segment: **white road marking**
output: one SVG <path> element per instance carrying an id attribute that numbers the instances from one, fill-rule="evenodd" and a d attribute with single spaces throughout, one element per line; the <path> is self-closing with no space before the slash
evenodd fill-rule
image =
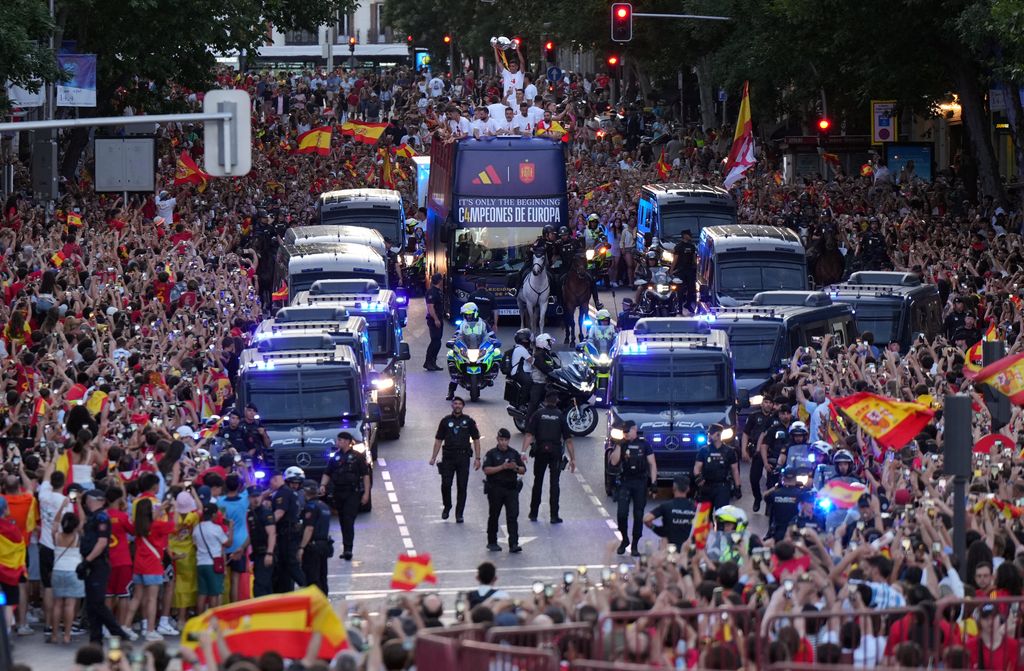
<path id="1" fill-rule="evenodd" d="M 384 481 L 389 481 L 391 480 L 391 476 L 389 472 L 385 470 L 386 471 L 382 471 L 381 476 Z"/>
<path id="2" fill-rule="evenodd" d="M 388 492 L 388 498 L 391 503 L 397 503 L 397 498 L 396 494 L 392 491 L 393 492 Z"/>
<path id="3" fill-rule="evenodd" d="M 411 550 L 415 549 L 414 548 L 413 543 L 411 538 L 407 537 L 402 537 L 403 545 L 404 545 L 406 549 Z"/>
<path id="4" fill-rule="evenodd" d="M 498 540 L 506 545 L 510 545 L 510 538 L 507 525 L 500 525 L 501 535 Z M 519 545 L 522 546 L 537 539 L 537 537 L 527 537 L 519 536 Z"/>
<path id="5" fill-rule="evenodd" d="M 385 490 L 389 492 L 393 492 L 394 490 L 394 483 L 389 479 L 385 479 L 384 483 L 385 489 Z"/>
<path id="6" fill-rule="evenodd" d="M 399 531 L 401 536 L 409 536 L 409 532 L 408 527 L 403 524 L 399 524 Z"/>
<path id="7" fill-rule="evenodd" d="M 577 471 L 574 475 L 581 486 L 588 495 L 591 502 L 595 507 L 608 526 L 614 533 L 615 537 L 621 542 L 622 538 L 621 534 L 618 530 L 618 526 L 617 521 L 612 518 L 599 497 L 593 493 L 593 489 L 585 480 L 582 472 Z"/>
<path id="8" fill-rule="evenodd" d="M 395 491 L 395 486 L 390 473 L 387 469 L 386 461 L 382 457 L 378 459 L 378 465 L 383 483 L 395 518 L 403 545 L 410 555 L 415 556 L 415 550 L 408 526 L 402 513 L 401 507 L 398 503 L 397 495 Z"/>
<path id="9" fill-rule="evenodd" d="M 404 515 L 398 514 L 397 513 L 395 518 L 397 523 L 401 526 L 406 524 L 405 520 Z"/>
<path id="10" fill-rule="evenodd" d="M 578 565 L 564 565 L 534 566 L 502 566 L 500 570 L 503 574 L 507 573 L 534 572 L 553 573 L 578 568 Z M 392 576 L 392 572 L 363 572 L 359 573 L 329 574 L 329 578 L 369 579 Z M 476 568 L 468 568 L 466 569 L 435 569 L 435 575 L 474 575 L 478 572 Z M 586 565 L 588 569 L 600 569 L 605 565 L 592 564 Z"/>

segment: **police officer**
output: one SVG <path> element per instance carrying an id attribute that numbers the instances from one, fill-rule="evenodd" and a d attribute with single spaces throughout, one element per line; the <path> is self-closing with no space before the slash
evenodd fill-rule
<path id="1" fill-rule="evenodd" d="M 602 343 L 610 343 L 616 338 L 616 332 L 615 328 L 611 323 L 611 315 L 609 311 L 602 308 L 597 311 L 595 317 L 596 323 L 588 332 L 587 337 L 587 341 L 598 347 Z"/>
<path id="2" fill-rule="evenodd" d="M 370 474 L 365 455 L 357 452 L 353 449 L 355 441 L 351 433 L 342 430 L 336 437 L 337 450 L 328 462 L 326 469 L 321 478 L 321 490 L 326 494 L 330 488 L 335 509 L 338 514 L 343 546 L 341 559 L 351 560 L 354 540 L 354 523 L 361 506 L 368 505 L 370 497 Z"/>
<path id="3" fill-rule="evenodd" d="M 436 272 L 431 278 L 431 285 L 425 294 L 426 312 L 426 317 L 430 338 L 423 366 L 427 371 L 439 371 L 443 369 L 435 361 L 440 350 L 443 333 L 443 297 L 441 291 L 442 275 Z"/>
<path id="4" fill-rule="evenodd" d="M 436 432 L 431 458 L 429 462 L 431 466 L 437 465 L 438 452 L 442 454 L 441 462 L 438 466 L 441 477 L 441 489 L 443 508 L 441 517 L 444 521 L 449 517 L 452 505 L 451 498 L 451 489 L 454 480 L 457 488 L 456 511 L 456 523 L 463 523 L 471 458 L 473 456 L 474 469 L 478 471 L 481 467 L 480 433 L 475 420 L 463 413 L 465 402 L 460 396 L 454 396 L 451 402 L 452 413 L 441 419 Z"/>
<path id="5" fill-rule="evenodd" d="M 477 304 L 470 301 L 463 304 L 460 311 L 462 319 L 456 331 L 456 336 L 462 338 L 474 338 L 474 342 L 482 343 L 486 337 L 490 335 L 489 326 L 480 316 Z M 453 378 L 449 383 L 446 400 L 452 401 L 458 382 Z M 450 366 L 449 371 L 455 371 Z"/>
<path id="6" fill-rule="evenodd" d="M 693 241 L 691 231 L 683 230 L 680 241 L 675 245 L 673 252 L 673 261 L 669 271 L 672 276 L 680 279 L 682 283 L 682 290 L 678 292 L 680 303 L 680 309 L 692 310 L 696 301 L 696 271 L 697 247 Z"/>
<path id="7" fill-rule="evenodd" d="M 252 551 L 253 575 L 253 597 L 265 596 L 273 593 L 273 577 L 277 539 L 277 529 L 270 501 L 267 497 L 261 495 L 258 489 L 254 487 L 249 490 L 250 507 L 247 516 L 247 525 Z"/>
<path id="8" fill-rule="evenodd" d="M 571 472 L 575 472 L 575 453 L 571 435 L 563 412 L 557 408 L 558 394 L 550 391 L 544 398 L 544 403 L 528 420 L 521 450 L 534 458 L 533 477 L 534 475 L 529 515 L 530 521 L 537 521 L 541 499 L 545 470 L 550 473 L 549 509 L 551 524 L 557 524 L 563 521 L 559 516 L 559 480 L 563 464 L 563 452 L 568 451 L 568 462 Z"/>
<path id="9" fill-rule="evenodd" d="M 306 499 L 306 503 L 302 513 L 303 530 L 298 552 L 298 557 L 308 584 L 318 586 L 324 594 L 328 594 L 327 577 L 327 561 L 333 552 L 333 545 L 329 533 L 331 512 L 326 504 L 319 499 L 320 487 L 314 480 L 308 479 L 303 482 L 303 488 Z"/>
<path id="10" fill-rule="evenodd" d="M 491 551 L 502 551 L 497 542 L 497 533 L 501 511 L 504 507 L 509 539 L 509 553 L 517 553 L 522 551 L 518 538 L 519 491 L 521 487 L 519 477 L 525 473 L 526 467 L 519 453 L 509 446 L 511 435 L 507 429 L 502 428 L 497 431 L 497 445 L 486 453 L 483 463 L 483 471 L 486 477 L 485 487 L 489 506 L 487 533 L 487 549 Z"/>
<path id="11" fill-rule="evenodd" d="M 776 486 L 779 481 L 779 456 L 788 445 L 789 439 L 789 428 L 793 421 L 792 408 L 787 397 L 781 396 L 775 399 L 774 404 L 776 408 L 775 417 L 758 438 L 757 451 L 760 455 L 766 470 L 766 486 L 770 488 Z"/>
<path id="12" fill-rule="evenodd" d="M 825 531 L 826 525 L 823 517 L 818 514 L 815 508 L 816 498 L 816 493 L 812 490 L 803 490 L 799 496 L 798 503 L 798 511 L 796 516 L 790 521 L 789 526 L 796 526 L 797 530 L 810 529 L 822 535 Z"/>
<path id="13" fill-rule="evenodd" d="M 514 347 L 511 358 L 511 376 L 519 386 L 519 393 L 515 405 L 518 408 L 528 407 L 532 385 L 533 361 L 533 355 L 531 351 L 532 339 L 532 333 L 528 328 L 518 329 L 514 335 Z"/>
<path id="14" fill-rule="evenodd" d="M 240 425 L 244 432 L 247 445 L 247 452 L 252 456 L 258 455 L 262 456 L 264 450 L 270 447 L 271 441 L 257 414 L 259 409 L 252 403 L 246 403 L 244 410 L 244 417 L 241 422 Z"/>
<path id="15" fill-rule="evenodd" d="M 702 500 L 712 502 L 712 509 L 717 509 L 730 503 L 730 495 L 738 500 L 741 496 L 738 460 L 734 449 L 722 443 L 723 427 L 719 424 L 712 424 L 708 430 L 709 443 L 698 451 L 694 465 L 693 474 L 701 488 Z M 733 486 L 730 493 L 730 475 Z"/>
<path id="16" fill-rule="evenodd" d="M 111 570 L 108 551 L 111 525 L 109 516 L 106 511 L 106 495 L 102 490 L 92 489 L 85 493 L 83 506 L 79 511 L 80 520 L 84 516 L 80 550 L 86 573 L 84 577 L 85 589 L 85 611 L 89 625 L 89 640 L 93 643 L 101 643 L 103 639 L 103 628 L 107 629 L 110 635 L 127 639 L 127 634 L 120 626 L 105 601 L 107 584 Z M 6 507 L 6 500 L 2 505 Z"/>
<path id="17" fill-rule="evenodd" d="M 690 497 L 690 478 L 686 476 L 677 476 L 673 482 L 673 498 L 658 505 L 644 516 L 643 523 L 657 535 L 666 538 L 667 542 L 679 549 L 689 539 L 696 512 L 696 506 Z M 652 524 L 659 518 L 663 523 L 656 527 Z"/>
<path id="18" fill-rule="evenodd" d="M 231 409 L 228 413 L 228 421 L 226 425 L 221 427 L 218 437 L 223 439 L 225 448 L 235 448 L 239 454 L 247 455 L 251 458 L 255 456 L 245 428 L 241 422 L 241 413 L 235 409 Z"/>
<path id="19" fill-rule="evenodd" d="M 546 333 L 542 333 L 535 339 L 534 348 L 532 382 L 530 393 L 529 404 L 526 417 L 528 421 L 537 409 L 547 392 L 546 387 L 549 375 L 556 369 L 561 367 L 561 363 L 557 355 L 552 351 L 553 337 Z"/>
<path id="20" fill-rule="evenodd" d="M 657 468 L 653 451 L 646 440 L 638 438 L 638 431 L 636 423 L 628 419 L 622 426 L 623 438 L 614 442 L 608 457 L 609 464 L 613 467 L 620 467 L 620 480 L 617 493 L 617 522 L 622 539 L 617 551 L 621 556 L 631 542 L 628 527 L 629 506 L 633 504 L 633 513 L 632 556 L 639 556 L 639 541 L 642 535 L 644 514 L 648 488 L 657 484 Z"/>
<path id="21" fill-rule="evenodd" d="M 782 482 L 781 486 L 770 488 L 765 494 L 764 499 L 767 505 L 767 510 L 769 518 L 769 528 L 768 535 L 778 541 L 782 540 L 785 536 L 787 525 L 797 514 L 799 497 L 803 494 L 804 490 L 796 484 L 796 469 L 784 469 L 782 473 Z"/>
<path id="22" fill-rule="evenodd" d="M 290 483 L 302 483 L 305 479 L 304 472 L 299 467 L 288 467 L 284 475 L 276 474 L 271 479 L 271 503 L 275 521 L 278 551 L 274 568 L 273 585 L 275 594 L 291 592 L 296 584 L 302 588 L 307 584 L 297 556 L 300 537 L 300 513 L 302 507 L 298 493 Z"/>
<path id="23" fill-rule="evenodd" d="M 741 438 L 741 451 L 750 458 L 750 467 L 749 480 L 754 501 L 752 511 L 759 512 L 762 500 L 762 493 L 760 482 L 764 474 L 765 463 L 760 453 L 756 448 L 761 435 L 774 420 L 774 400 L 766 396 L 762 400 L 760 411 L 749 415 L 745 423 Z"/>
<path id="24" fill-rule="evenodd" d="M 475 285 L 475 290 L 467 296 L 467 301 L 474 303 L 477 307 L 480 317 L 484 322 L 488 330 L 493 330 L 494 326 L 494 300 L 492 294 L 486 290 L 487 284 L 484 280 L 478 280 Z"/>

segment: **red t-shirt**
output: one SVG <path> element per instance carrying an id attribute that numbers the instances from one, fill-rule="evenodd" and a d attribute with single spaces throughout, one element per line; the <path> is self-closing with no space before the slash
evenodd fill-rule
<path id="1" fill-rule="evenodd" d="M 132 559 L 131 550 L 128 538 L 129 534 L 134 535 L 134 528 L 127 513 L 121 510 L 108 509 L 107 512 L 111 522 L 109 548 L 110 566 L 115 567 L 132 565 Z"/>
<path id="2" fill-rule="evenodd" d="M 175 523 L 170 520 L 153 520 L 148 537 L 136 539 L 136 550 L 133 567 L 133 573 L 137 575 L 159 575 L 164 572 L 163 557 L 167 547 L 170 534 L 175 530 Z M 147 545 L 147 540 L 152 549 Z"/>
<path id="3" fill-rule="evenodd" d="M 1004 637 L 1002 644 L 995 650 L 991 650 L 979 643 L 979 638 L 975 636 L 969 636 L 966 641 L 965 646 L 970 658 L 970 668 L 1000 671 L 1016 671 L 1019 667 L 1019 642 L 1015 639 L 1008 636 Z"/>
<path id="4" fill-rule="evenodd" d="M 887 639 L 884 654 L 887 658 L 893 656 L 895 648 L 901 643 L 910 640 L 914 625 L 915 614 L 909 614 L 892 623 Z M 948 620 L 939 620 L 938 624 L 942 641 L 935 641 L 944 649 L 955 643 L 956 635 Z M 931 636 L 935 630 L 932 622 L 927 622 L 919 627 L 919 635 L 924 636 Z"/>
<path id="5" fill-rule="evenodd" d="M 203 479 L 210 474 L 215 474 L 219 475 L 222 481 L 226 478 L 227 474 L 226 470 L 220 466 L 214 466 L 206 469 L 197 475 L 195 482 L 201 485 L 205 484 Z"/>

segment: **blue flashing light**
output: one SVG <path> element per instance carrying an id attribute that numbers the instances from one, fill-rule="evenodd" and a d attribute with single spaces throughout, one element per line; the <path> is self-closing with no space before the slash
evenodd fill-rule
<path id="1" fill-rule="evenodd" d="M 637 344 L 635 343 L 624 345 L 622 350 L 623 354 L 629 354 L 633 355 L 638 354 L 647 354 L 647 345 L 644 343 Z"/>
<path id="2" fill-rule="evenodd" d="M 696 443 L 699 445 L 705 445 L 707 442 L 707 436 L 704 434 L 699 434 L 696 438 Z"/>
<path id="3" fill-rule="evenodd" d="M 699 318 L 703 320 L 708 322 L 712 322 L 716 321 L 716 315 L 712 313 L 706 313 L 699 316 Z"/>
<path id="4" fill-rule="evenodd" d="M 583 326 L 588 328 L 592 326 L 593 324 L 592 320 L 588 318 L 583 320 Z"/>
<path id="5" fill-rule="evenodd" d="M 827 512 L 831 511 L 834 506 L 834 502 L 828 498 L 821 498 L 816 503 L 817 507 L 821 509 L 823 512 Z"/>
<path id="6" fill-rule="evenodd" d="M 458 319 L 460 320 L 456 320 L 455 323 L 456 327 L 460 327 L 462 325 L 463 321 L 464 320 Z"/>
<path id="7" fill-rule="evenodd" d="M 404 305 L 406 304 L 408 300 L 406 296 L 402 295 L 398 295 L 397 297 L 396 295 L 396 303 L 400 305 Z"/>
<path id="8" fill-rule="evenodd" d="M 262 470 L 256 470 L 253 474 L 255 479 L 258 480 L 262 480 L 266 478 L 266 472 Z"/>
<path id="9" fill-rule="evenodd" d="M 1 590 L 0 591 L 0 607 L 8 605 L 7 604 L 7 598 L 5 593 Z"/>
<path id="10" fill-rule="evenodd" d="M 816 461 L 816 457 L 813 453 L 809 453 L 811 454 L 808 454 L 808 460 L 812 463 L 814 463 Z"/>

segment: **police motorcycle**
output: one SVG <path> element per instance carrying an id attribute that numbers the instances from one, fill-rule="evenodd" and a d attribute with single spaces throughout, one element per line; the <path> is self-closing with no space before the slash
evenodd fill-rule
<path id="1" fill-rule="evenodd" d="M 650 280 L 637 279 L 634 284 L 639 288 L 644 287 L 639 302 L 635 304 L 633 311 L 637 319 L 648 317 L 674 317 L 679 315 L 677 292 L 683 284 L 679 278 L 671 278 L 668 273 L 668 269 L 662 266 L 651 267 L 651 276 Z"/>
<path id="2" fill-rule="evenodd" d="M 603 231 L 598 227 L 599 217 L 595 214 L 591 214 L 588 218 L 588 225 L 584 232 L 584 238 L 586 242 L 585 258 L 588 271 L 597 282 L 603 282 L 606 286 L 608 283 L 608 274 L 611 263 L 611 245 L 606 239 Z"/>
<path id="3" fill-rule="evenodd" d="M 461 311 L 463 319 L 455 321 L 458 328 L 455 339 L 446 342 L 448 371 L 452 381 L 468 391 L 472 401 L 478 401 L 483 388 L 492 386 L 500 370 L 501 343 L 490 334 L 486 325 L 477 315 L 477 306 L 473 303 L 465 303 Z M 476 322 L 475 328 L 464 328 L 467 319 Z"/>
<path id="4" fill-rule="evenodd" d="M 590 402 L 595 390 L 596 375 L 581 355 L 576 354 L 568 365 L 561 365 L 557 352 L 551 354 L 559 364 L 548 377 L 547 389 L 558 394 L 557 406 L 565 415 L 567 425 L 572 435 L 578 437 L 587 436 L 595 430 L 600 420 L 595 405 Z M 528 418 L 526 406 L 508 405 L 507 410 L 519 432 L 525 433 Z M 520 394 L 520 383 L 511 377 L 507 377 L 505 399 L 525 397 Z M 543 333 L 538 339 L 547 335 Z"/>
<path id="5" fill-rule="evenodd" d="M 584 321 L 584 325 L 588 330 L 586 338 L 583 342 L 577 344 L 576 349 L 584 359 L 593 371 L 596 377 L 595 396 L 595 405 L 603 405 L 607 400 L 608 385 L 610 377 L 610 372 L 616 338 L 616 331 L 610 324 L 611 315 L 608 310 L 604 309 L 598 311 L 595 317 L 597 324 L 588 319 Z"/>

